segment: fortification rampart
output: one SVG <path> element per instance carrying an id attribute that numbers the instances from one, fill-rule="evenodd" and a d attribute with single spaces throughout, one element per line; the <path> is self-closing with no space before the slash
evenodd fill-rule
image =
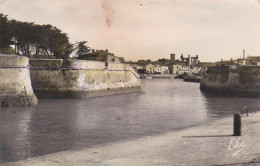
<path id="1" fill-rule="evenodd" d="M 3 106 L 30 106 L 35 105 L 39 102 L 34 94 L 31 84 L 31 81 L 29 69 L 29 61 L 27 57 L 18 56 L 12 55 L 0 55 L 0 105 Z"/>
<path id="2" fill-rule="evenodd" d="M 65 62 L 65 64 L 64 68 L 70 69 L 81 70 L 105 70 L 106 68 L 106 66 L 104 62 L 99 61 L 95 61 L 81 60 L 69 60 Z"/>
<path id="3" fill-rule="evenodd" d="M 125 64 L 119 63 L 107 63 L 98 61 L 76 60 L 69 60 L 65 62 L 62 60 L 54 60 L 56 61 L 45 59 L 30 59 L 32 84 L 37 97 L 44 98 L 84 98 L 100 96 L 116 94 L 124 93 L 133 92 L 139 91 L 141 86 L 140 81 L 138 74 L 134 73 L 130 66 Z M 43 64 L 49 64 L 47 65 L 41 65 Z"/>
<path id="4" fill-rule="evenodd" d="M 206 77 L 202 79 L 200 87 L 204 91 L 210 92 L 219 93 L 230 95 L 249 96 L 260 97 L 260 66 L 215 66 L 208 69 Z"/>

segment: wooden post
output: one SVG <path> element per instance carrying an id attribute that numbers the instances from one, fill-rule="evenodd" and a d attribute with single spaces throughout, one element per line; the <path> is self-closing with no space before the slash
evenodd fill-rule
<path id="1" fill-rule="evenodd" d="M 234 136 L 241 136 L 241 116 L 238 114 L 234 114 Z"/>

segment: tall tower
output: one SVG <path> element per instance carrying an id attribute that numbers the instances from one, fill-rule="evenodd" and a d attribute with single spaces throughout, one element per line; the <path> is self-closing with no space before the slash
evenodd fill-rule
<path id="1" fill-rule="evenodd" d="M 175 54 L 170 54 L 170 58 L 169 69 L 170 74 L 173 74 L 174 70 L 173 72 L 174 69 L 173 66 L 175 62 Z"/>
<path id="2" fill-rule="evenodd" d="M 170 57 L 170 63 L 173 64 L 175 63 L 175 54 L 171 54 Z"/>

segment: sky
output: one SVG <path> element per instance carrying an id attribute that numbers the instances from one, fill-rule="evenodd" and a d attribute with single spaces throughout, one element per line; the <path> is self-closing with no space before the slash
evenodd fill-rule
<path id="1" fill-rule="evenodd" d="M 175 53 L 178 60 L 182 53 L 185 57 L 189 55 L 194 56 L 198 55 L 200 61 L 206 62 L 234 59 L 242 57 L 243 48 L 246 50 L 246 56 L 260 56 L 260 0 L 0 0 L 0 13 L 6 14 L 11 19 L 34 22 L 38 24 L 51 24 L 61 29 L 66 32 L 73 43 L 77 41 L 88 41 L 88 46 L 95 49 L 106 49 L 118 56 L 123 57 L 127 60 L 132 60 L 147 59 L 156 60 L 160 58 L 170 58 L 171 53 Z"/>

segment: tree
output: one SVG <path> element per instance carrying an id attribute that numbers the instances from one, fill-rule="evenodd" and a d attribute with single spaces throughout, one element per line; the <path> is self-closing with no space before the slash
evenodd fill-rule
<path id="1" fill-rule="evenodd" d="M 55 27 L 54 27 L 51 31 L 48 42 L 49 45 L 47 46 L 49 47 L 50 51 L 55 57 L 60 58 L 67 59 L 65 58 L 69 56 L 68 55 L 73 51 L 73 46 L 69 41 L 69 39 L 66 33 L 61 33 L 63 32 L 59 29 Z"/>
<path id="2" fill-rule="evenodd" d="M 5 53 L 3 54 L 9 53 L 10 48 L 11 49 L 10 45 L 12 44 L 12 35 L 10 29 L 9 22 L 6 15 L 4 15 L 0 13 L 0 53 Z"/>
<path id="3" fill-rule="evenodd" d="M 138 65 L 142 66 L 146 64 L 144 63 L 147 61 L 143 60 L 138 60 L 137 64 L 138 62 Z"/>
<path id="4" fill-rule="evenodd" d="M 158 59 L 158 63 L 161 65 L 167 65 L 168 60 L 164 58 L 160 59 Z"/>
<path id="5" fill-rule="evenodd" d="M 13 42 L 15 46 L 15 51 L 16 49 L 17 54 L 22 54 L 28 56 L 35 53 L 35 47 L 37 39 L 36 38 L 37 33 L 35 31 L 36 28 L 34 27 L 37 26 L 33 23 L 27 22 L 22 22 L 14 20 L 12 20 L 10 24 L 11 29 L 13 38 Z"/>
<path id="6" fill-rule="evenodd" d="M 64 33 L 59 29 L 51 25 L 38 25 L 33 23 L 27 22 L 22 22 L 14 20 L 12 20 L 11 23 L 11 27 L 13 34 L 13 39 L 14 41 L 17 54 L 22 54 L 26 56 L 35 55 L 51 55 L 57 57 L 55 58 L 60 58 L 67 59 L 73 50 L 73 46 L 72 45 L 69 41 L 69 39 L 66 33 Z"/>
<path id="7" fill-rule="evenodd" d="M 86 45 L 87 41 L 79 41 L 81 42 L 76 42 L 75 47 L 76 52 L 76 56 L 79 57 L 83 56 L 89 53 L 90 52 L 90 48 Z"/>
<path id="8" fill-rule="evenodd" d="M 125 61 L 124 57 L 119 57 L 119 59 L 121 63 L 125 63 Z"/>
<path id="9" fill-rule="evenodd" d="M 7 53 L 12 49 L 11 45 L 14 45 L 15 50 L 13 51 L 17 54 L 21 54 L 29 57 L 32 55 L 37 55 L 36 57 L 43 55 L 54 56 L 58 58 L 68 59 L 73 50 L 73 45 L 70 43 L 68 35 L 56 27 L 51 25 L 40 25 L 30 22 L 23 22 L 15 20 L 9 21 L 6 15 L 0 14 L 0 53 Z M 83 46 L 87 42 L 83 41 Z"/>

